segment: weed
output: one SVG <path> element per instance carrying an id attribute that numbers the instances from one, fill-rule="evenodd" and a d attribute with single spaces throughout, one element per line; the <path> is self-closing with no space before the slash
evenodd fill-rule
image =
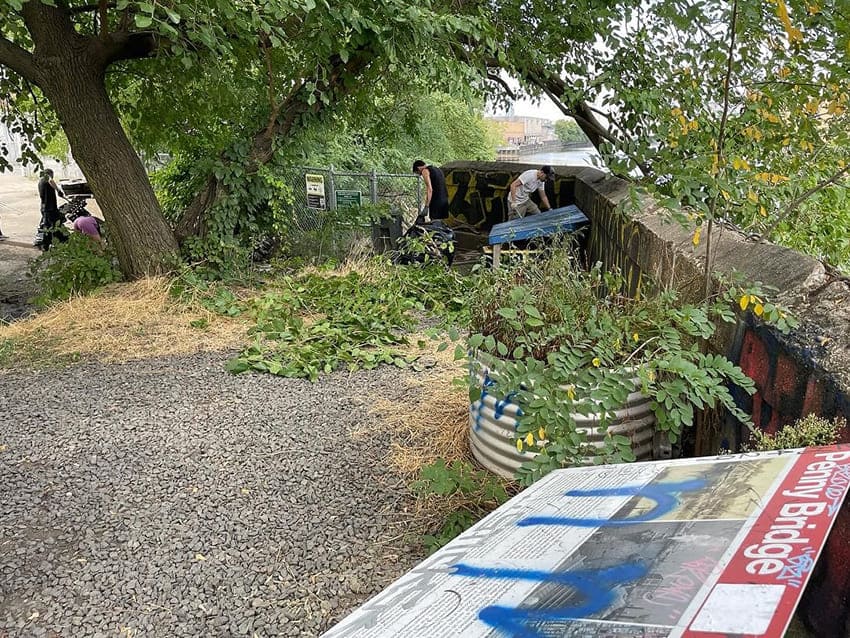
<path id="1" fill-rule="evenodd" d="M 411 489 L 426 502 L 433 501 L 435 496 L 442 503 L 443 507 L 429 507 L 428 511 L 435 517 L 434 533 L 423 536 L 423 541 L 431 553 L 437 550 L 510 498 L 509 485 L 485 470 L 476 470 L 469 462 L 456 460 L 447 465 L 443 459 L 439 459 L 421 469 L 419 479 L 411 483 Z"/>
<path id="2" fill-rule="evenodd" d="M 31 274 L 35 280 L 38 292 L 34 300 L 35 305 L 43 307 L 55 301 L 67 299 L 73 296 L 86 294 L 104 285 L 121 280 L 121 274 L 115 265 L 115 260 L 108 248 L 96 243 L 89 237 L 81 233 L 71 233 L 66 242 L 54 244 L 51 249 L 35 259 L 31 267 Z"/>
<path id="3" fill-rule="evenodd" d="M 757 430 L 752 433 L 750 444 L 745 448 L 749 450 L 760 451 L 798 448 L 801 447 L 830 445 L 835 443 L 838 438 L 839 431 L 846 426 L 846 421 L 839 416 L 831 420 L 811 414 L 793 423 L 783 426 L 778 432 L 773 435 Z"/>

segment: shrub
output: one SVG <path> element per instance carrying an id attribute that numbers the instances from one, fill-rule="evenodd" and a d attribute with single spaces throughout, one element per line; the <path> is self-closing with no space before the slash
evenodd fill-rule
<path id="1" fill-rule="evenodd" d="M 112 251 L 81 233 L 71 233 L 66 242 L 54 243 L 50 249 L 34 260 L 29 271 L 34 278 L 38 291 L 33 301 L 37 305 L 43 307 L 55 301 L 67 299 L 74 295 L 87 294 L 104 285 L 122 280 L 122 276 L 116 265 Z"/>
<path id="2" fill-rule="evenodd" d="M 746 449 L 756 451 L 763 451 L 815 446 L 831 445 L 837 441 L 839 431 L 846 426 L 846 422 L 841 416 L 830 420 L 811 414 L 803 418 L 782 427 L 777 433 L 772 435 L 758 430 L 754 431 L 749 444 Z"/>
<path id="3" fill-rule="evenodd" d="M 604 436 L 603 448 L 589 447 L 587 433 L 577 426 L 576 414 L 594 415 L 604 433 L 637 384 L 648 397 L 659 428 L 675 444 L 686 428 L 693 426 L 697 410 L 721 406 L 747 425 L 751 420 L 736 404 L 729 389 L 730 383 L 752 394 L 755 386 L 739 367 L 721 355 L 710 353 L 705 345 L 714 335 L 720 322 L 735 322 L 733 307 L 754 308 L 754 314 L 783 328 L 793 322 L 777 305 L 765 303 L 756 285 L 745 290 L 730 284 L 718 295 L 698 305 L 682 302 L 675 290 L 657 290 L 644 278 L 639 296 L 632 297 L 621 292 L 628 288 L 623 277 L 595 265 L 588 271 L 580 269 L 566 246 L 556 244 L 540 259 L 482 274 L 470 305 L 471 327 L 468 349 L 479 353 L 478 361 L 494 369 L 488 371 L 488 394 L 516 403 L 521 409 L 516 435 L 517 450 L 537 453 L 517 473 L 522 483 L 529 484 L 554 469 L 585 462 L 589 452 L 607 462 L 634 461 L 628 436 Z M 481 395 L 476 374 L 471 376 L 470 399 L 475 402 Z"/>

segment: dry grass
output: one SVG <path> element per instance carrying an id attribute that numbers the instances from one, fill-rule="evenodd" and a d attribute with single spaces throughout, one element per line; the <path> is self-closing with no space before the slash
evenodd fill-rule
<path id="1" fill-rule="evenodd" d="M 408 480 L 416 477 L 422 467 L 441 457 L 448 462 L 455 460 L 468 460 L 469 454 L 467 433 L 469 408 L 468 394 L 465 388 L 454 386 L 452 381 L 466 373 L 465 361 L 454 361 L 451 348 L 437 353 L 435 343 L 424 336 L 411 335 L 411 344 L 424 339 L 427 351 L 411 345 L 411 354 L 421 354 L 420 363 L 435 363 L 423 372 L 409 370 L 400 372 L 399 382 L 407 388 L 405 395 L 410 398 L 403 401 L 391 400 L 381 396 L 369 397 L 372 404 L 370 411 L 376 420 L 353 434 L 358 437 L 381 437 L 384 441 L 388 437 L 392 442 L 389 447 L 388 462 L 395 471 Z"/>
<path id="2" fill-rule="evenodd" d="M 70 357 L 90 357 L 107 362 L 113 362 L 161 356 L 230 349 L 244 342 L 247 325 L 242 321 L 222 316 L 205 309 L 198 303 L 186 303 L 175 300 L 169 293 L 170 281 L 164 278 L 148 278 L 136 282 L 111 285 L 92 295 L 74 298 L 57 304 L 31 318 L 0 327 L 0 341 L 8 340 L 20 350 L 38 354 L 41 360 L 51 355 L 60 359 Z M 201 323 L 204 327 L 192 327 L 192 321 Z"/>

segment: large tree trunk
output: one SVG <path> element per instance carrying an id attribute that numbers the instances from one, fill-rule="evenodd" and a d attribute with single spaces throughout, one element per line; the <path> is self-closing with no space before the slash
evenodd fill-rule
<path id="1" fill-rule="evenodd" d="M 24 4 L 22 12 L 36 48 L 29 60 L 18 53 L 21 72 L 39 85 L 56 113 L 69 141 L 72 152 L 88 181 L 108 224 L 108 237 L 117 254 L 122 271 L 129 279 L 166 271 L 170 257 L 178 250 L 175 238 L 163 215 L 143 165 L 128 139 L 106 91 L 104 73 L 109 64 L 118 59 L 142 56 L 153 48 L 150 37 L 121 34 L 96 38 L 82 36 L 76 33 L 65 9 L 34 2 Z"/>
<path id="2" fill-rule="evenodd" d="M 93 76 L 83 60 L 57 71 L 59 77 L 51 77 L 43 88 L 65 131 L 75 158 L 89 183 L 108 224 L 109 242 L 115 248 L 123 274 L 130 279 L 161 272 L 167 267 L 168 258 L 177 252 L 176 240 L 162 213 L 143 165 L 128 139 L 106 93 L 102 77 Z"/>

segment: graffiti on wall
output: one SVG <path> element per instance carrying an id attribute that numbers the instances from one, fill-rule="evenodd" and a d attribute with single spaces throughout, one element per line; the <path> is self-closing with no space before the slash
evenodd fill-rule
<path id="1" fill-rule="evenodd" d="M 503 169 L 480 170 L 464 166 L 456 167 L 450 166 L 444 168 L 449 199 L 450 216 L 457 220 L 470 225 L 483 232 L 488 232 L 491 227 L 508 219 L 508 211 L 507 200 L 511 183 L 518 177 L 520 172 L 514 167 L 507 166 Z M 563 176 L 556 176 L 555 180 L 546 184 L 547 198 L 554 207 L 566 206 L 574 203 L 574 179 Z M 535 193 L 530 197 L 539 204 L 539 196 Z"/>

